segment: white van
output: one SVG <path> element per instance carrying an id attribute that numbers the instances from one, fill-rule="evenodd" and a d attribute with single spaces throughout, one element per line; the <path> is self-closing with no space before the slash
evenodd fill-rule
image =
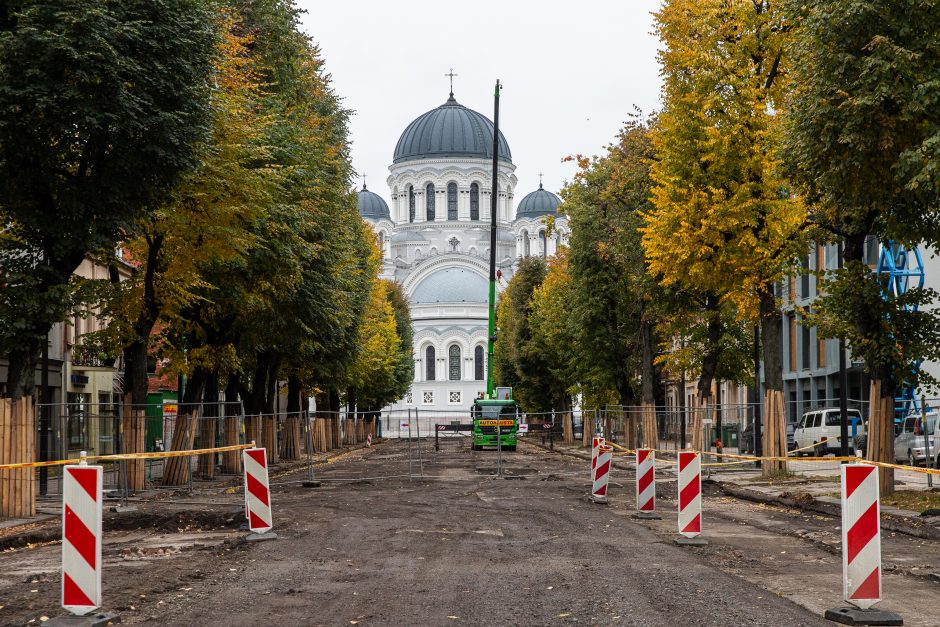
<path id="1" fill-rule="evenodd" d="M 840 410 L 836 408 L 827 408 L 808 411 L 803 414 L 794 432 L 794 438 L 797 450 L 816 445 L 815 447 L 800 451 L 797 455 L 815 455 L 819 456 L 831 453 L 839 454 L 841 442 Z M 865 425 L 860 414 L 857 409 L 849 409 L 848 413 L 850 449 L 854 436 L 865 431 Z"/>
<path id="2" fill-rule="evenodd" d="M 912 465 L 918 465 L 926 461 L 928 454 L 931 459 L 938 453 L 935 442 L 938 436 L 938 414 L 936 409 L 927 413 L 926 417 L 927 421 L 925 430 L 923 417 L 917 414 L 907 416 L 901 424 L 899 432 L 895 439 L 894 446 L 894 454 L 897 462 Z M 929 446 L 930 452 L 925 456 L 925 450 Z"/>

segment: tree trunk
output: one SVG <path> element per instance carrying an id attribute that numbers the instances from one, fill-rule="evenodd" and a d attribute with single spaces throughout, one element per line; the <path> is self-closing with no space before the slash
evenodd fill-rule
<path id="1" fill-rule="evenodd" d="M 207 373 L 201 368 L 196 368 L 186 385 L 183 402 L 179 409 L 171 447 L 171 451 L 192 450 L 194 444 L 196 432 L 196 425 L 199 413 L 199 402 L 203 393 Z M 167 459 L 162 483 L 167 486 L 179 486 L 186 485 L 189 481 L 191 473 L 191 457 L 172 457 Z"/>
<path id="2" fill-rule="evenodd" d="M 15 400 L 7 398 L 0 399 L 0 464 L 27 463 L 36 461 L 36 425 L 35 421 L 36 409 L 31 396 L 23 396 Z M 36 475 L 34 467 L 14 469 L 0 470 L 0 518 L 30 518 L 35 516 L 36 498 Z"/>
<path id="3" fill-rule="evenodd" d="M 641 406 L 642 424 L 642 446 L 649 448 L 658 448 L 659 444 L 655 405 L 655 367 L 654 363 L 655 351 L 652 323 L 644 314 L 643 320 L 640 325 L 642 361 L 641 368 L 641 396 L 642 402 Z"/>
<path id="4" fill-rule="evenodd" d="M 867 448 L 867 459 L 878 462 L 895 463 L 894 448 L 894 389 L 890 382 L 882 378 L 876 378 L 873 372 L 870 387 L 870 403 Z M 882 498 L 895 492 L 894 469 L 890 468 L 879 467 L 879 487 Z"/>
<path id="5" fill-rule="evenodd" d="M 32 396 L 35 380 L 35 369 L 41 346 L 41 341 L 33 339 L 24 340 L 21 348 L 11 350 L 7 355 L 8 363 L 6 389 L 5 396 L 15 401 L 27 396 Z"/>
<path id="6" fill-rule="evenodd" d="M 225 392 L 225 396 L 223 428 L 223 441 L 225 446 L 232 446 L 240 444 L 240 425 L 237 382 L 234 376 L 230 374 Z M 222 472 L 226 474 L 239 474 L 241 470 L 241 453 L 236 451 L 222 453 Z"/>
<path id="7" fill-rule="evenodd" d="M 219 406 L 219 396 L 218 373 L 214 372 L 208 375 L 206 382 L 203 400 L 203 408 L 202 417 L 199 421 L 199 448 L 214 448 L 216 444 L 216 434 L 218 426 Z M 201 454 L 198 461 L 199 475 L 203 478 L 210 479 L 215 477 L 217 453 Z"/>
<path id="8" fill-rule="evenodd" d="M 286 460 L 296 460 L 300 458 L 301 442 L 301 381 L 296 375 L 289 375 L 288 380 L 287 417 L 285 427 L 285 436 L 282 443 L 282 458 Z"/>
<path id="9" fill-rule="evenodd" d="M 768 457 L 785 457 L 787 453 L 785 404 L 783 395 L 782 360 L 782 316 L 770 285 L 765 285 L 759 295 L 759 309 L 760 313 L 765 392 L 764 396 L 763 417 L 762 454 Z M 766 477 L 787 471 L 787 463 L 783 461 L 762 461 L 762 475 Z"/>
<path id="10" fill-rule="evenodd" d="M 123 416 L 120 436 L 122 453 L 133 453 L 144 452 L 145 448 L 146 422 L 146 410 L 133 402 L 133 394 L 126 393 L 123 397 Z M 146 486 L 146 459 L 129 459 L 125 463 L 127 486 L 129 490 L 134 492 L 144 490 Z M 164 419 L 161 412 L 161 421 Z"/>

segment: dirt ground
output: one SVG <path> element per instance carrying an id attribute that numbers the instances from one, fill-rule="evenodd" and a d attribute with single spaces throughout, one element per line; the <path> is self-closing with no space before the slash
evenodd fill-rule
<path id="1" fill-rule="evenodd" d="M 241 493 L 228 493 L 219 482 L 199 484 L 195 495 L 139 504 L 139 512 L 107 515 L 104 554 L 104 609 L 119 612 L 124 623 L 161 623 L 165 625 L 251 625 L 279 623 L 310 625 L 539 625 L 566 622 L 629 625 L 823 625 L 822 611 L 840 604 L 841 564 L 838 552 L 838 519 L 741 501 L 706 490 L 704 529 L 709 546 L 692 549 L 675 547 L 674 483 L 660 482 L 660 521 L 634 521 L 633 475 L 615 469 L 609 506 L 589 503 L 586 462 L 528 446 L 503 456 L 505 477 L 494 477 L 495 452 L 470 452 L 464 439 L 445 439 L 440 453 L 427 441 L 420 452 L 400 440 L 354 451 L 316 470 L 321 488 L 302 488 L 303 473 L 275 476 L 272 496 L 277 540 L 246 543 Z M 40 624 L 42 617 L 58 615 L 60 548 L 55 520 L 33 526 L 25 536 L 0 538 L 0 625 Z M 940 582 L 928 574 L 940 570 L 940 549 L 936 542 L 885 533 L 884 608 L 901 613 L 907 625 L 940 625 Z"/>

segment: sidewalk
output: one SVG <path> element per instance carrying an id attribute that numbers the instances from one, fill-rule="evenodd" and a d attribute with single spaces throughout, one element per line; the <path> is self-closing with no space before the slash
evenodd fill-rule
<path id="1" fill-rule="evenodd" d="M 813 472 L 807 476 L 798 474 L 791 478 L 770 481 L 762 477 L 761 472 L 750 463 L 735 466 L 703 469 L 703 482 L 715 485 L 726 495 L 753 502 L 778 505 L 839 517 L 841 513 L 838 462 L 817 464 L 811 470 L 808 463 L 795 459 L 791 464 L 797 473 Z M 881 500 L 882 528 L 920 538 L 940 540 L 940 510 L 927 510 L 925 514 L 892 506 L 883 502 L 891 498 Z M 554 453 L 590 461 L 590 450 L 577 444 L 569 445 L 554 441 Z M 910 482 L 909 476 L 918 473 L 899 471 L 897 483 L 900 489 L 927 491 L 926 482 Z M 616 450 L 612 465 L 617 469 L 636 472 L 632 457 Z M 677 476 L 672 464 L 657 464 L 657 481 L 661 483 L 674 482 Z M 525 444 L 549 450 L 549 445 L 542 445 L 537 438 L 526 438 Z M 724 449 L 728 453 L 735 453 L 735 449 Z"/>

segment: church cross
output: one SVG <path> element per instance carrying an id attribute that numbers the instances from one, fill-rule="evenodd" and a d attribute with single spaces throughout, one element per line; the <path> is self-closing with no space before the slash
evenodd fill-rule
<path id="1" fill-rule="evenodd" d="M 539 174 L 539 178 L 540 184 L 539 189 L 543 189 L 543 185 L 542 180 L 543 174 L 540 170 Z"/>
<path id="2" fill-rule="evenodd" d="M 459 75 L 453 72 L 453 68 L 450 68 L 450 71 L 443 76 L 448 77 L 449 77 L 450 81 L 450 97 L 453 97 L 453 78 Z"/>
<path id="3" fill-rule="evenodd" d="M 367 190 L 366 181 L 367 176 L 364 172 L 361 176 L 363 184 L 363 191 Z"/>

